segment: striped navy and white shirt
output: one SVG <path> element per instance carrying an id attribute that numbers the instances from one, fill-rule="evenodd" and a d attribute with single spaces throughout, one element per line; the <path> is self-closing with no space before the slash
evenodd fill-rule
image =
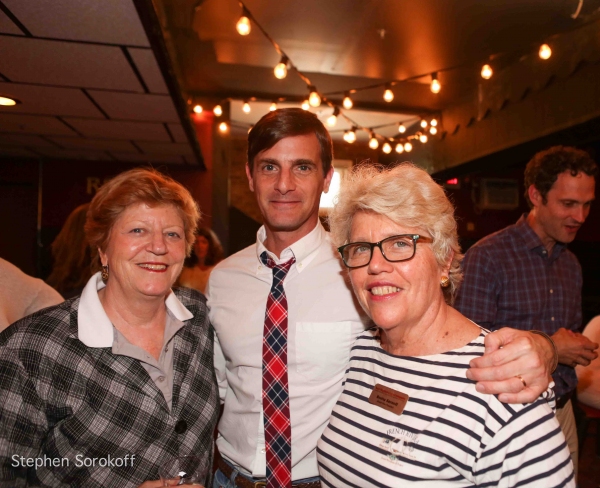
<path id="1" fill-rule="evenodd" d="M 562 433 L 553 411 L 553 394 L 550 389 L 534 403 L 510 405 L 502 403 L 494 396 L 479 393 L 465 375 L 470 360 L 483 355 L 485 330 L 475 339 L 461 348 L 440 354 L 418 357 L 393 356 L 381 348 L 377 329 L 371 329 L 360 336 L 354 345 L 342 392 L 317 448 L 319 467 L 323 487 L 402 487 L 412 485 L 425 487 L 440 486 L 546 486 L 575 487 L 572 462 Z M 368 402 L 376 383 L 410 395 L 404 411 L 399 415 Z"/>

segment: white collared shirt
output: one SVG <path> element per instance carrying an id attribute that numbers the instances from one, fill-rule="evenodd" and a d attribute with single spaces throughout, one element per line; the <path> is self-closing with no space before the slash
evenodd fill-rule
<path id="1" fill-rule="evenodd" d="M 193 315 L 179 300 L 172 291 L 168 296 L 165 302 L 167 309 L 164 338 L 160 356 L 157 360 L 140 347 L 130 343 L 125 336 L 115 328 L 106 313 L 99 299 L 98 291 L 106 286 L 101 278 L 101 273 L 96 273 L 87 283 L 82 293 L 78 310 L 78 334 L 79 340 L 89 347 L 100 348 L 106 348 L 111 347 L 113 354 L 128 356 L 139 361 L 157 387 L 162 393 L 170 410 L 172 406 L 173 376 L 173 348 L 169 346 L 172 339 L 179 329 L 185 326 L 184 321 L 191 319 Z"/>
<path id="2" fill-rule="evenodd" d="M 280 258 L 268 253 L 278 265 L 295 256 L 296 261 L 285 278 L 284 287 L 288 304 L 288 374 L 292 439 L 292 480 L 318 476 L 316 446 L 342 388 L 342 380 L 348 363 L 351 347 L 358 335 L 364 331 L 366 319 L 362 318 L 341 264 L 322 225 L 318 223 L 315 229 L 282 252 Z M 261 263 L 260 255 L 264 250 L 265 230 L 262 226 L 257 233 L 257 243 L 239 252 L 218 264 L 211 274 L 207 291 L 210 319 L 216 331 L 215 364 L 221 399 L 225 402 L 217 442 L 221 455 L 254 477 L 265 477 L 266 467 L 262 397 L 262 344 L 266 303 L 272 283 L 272 270 Z"/>

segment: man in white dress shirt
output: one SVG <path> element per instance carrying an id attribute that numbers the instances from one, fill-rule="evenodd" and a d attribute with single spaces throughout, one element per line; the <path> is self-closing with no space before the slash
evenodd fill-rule
<path id="1" fill-rule="evenodd" d="M 291 478 L 295 487 L 319 488 L 316 446 L 342 388 L 342 382 L 353 342 L 366 325 L 343 273 L 343 268 L 318 217 L 321 192 L 327 192 L 333 175 L 331 139 L 326 129 L 314 114 L 300 109 L 280 109 L 266 115 L 250 130 L 246 171 L 250 188 L 255 193 L 264 221 L 257 234 L 257 243 L 220 262 L 212 272 L 207 291 L 210 319 L 216 331 L 215 367 L 224 409 L 218 428 L 217 446 L 222 457 L 214 482 L 214 488 L 265 486 L 266 465 L 262 389 L 262 360 L 265 308 L 272 284 L 272 270 L 261 263 L 260 255 L 265 251 L 277 265 L 296 258 L 284 282 L 288 311 L 287 343 L 292 467 Z M 504 394 L 499 399 L 514 402 L 532 401 L 548 386 L 547 368 L 542 362 L 551 363 L 551 350 L 544 340 L 519 331 L 503 330 L 490 335 L 489 350 L 492 354 L 481 357 L 467 375 L 478 382 L 479 391 Z M 527 388 L 515 375 L 525 378 Z"/>

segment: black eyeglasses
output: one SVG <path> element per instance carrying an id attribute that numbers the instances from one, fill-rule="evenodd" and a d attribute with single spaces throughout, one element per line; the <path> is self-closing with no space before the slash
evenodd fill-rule
<path id="1" fill-rule="evenodd" d="M 415 254 L 417 241 L 419 240 L 425 243 L 430 242 L 434 242 L 432 238 L 427 237 L 416 234 L 404 234 L 389 237 L 380 241 L 375 243 L 363 242 L 355 242 L 343 245 L 338 250 L 346 267 L 352 269 L 366 266 L 370 263 L 373 253 L 375 247 L 379 247 L 382 254 L 385 259 L 390 262 L 399 262 L 409 260 L 413 258 Z"/>

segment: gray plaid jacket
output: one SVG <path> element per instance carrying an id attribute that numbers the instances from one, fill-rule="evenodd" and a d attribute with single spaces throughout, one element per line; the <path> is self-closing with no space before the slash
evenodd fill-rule
<path id="1" fill-rule="evenodd" d="M 214 429 L 217 420 L 219 399 L 213 364 L 213 329 L 209 322 L 205 298 L 193 289 L 176 290 L 176 295 L 194 316 L 178 331 L 173 340 L 174 354 L 173 404 L 171 413 L 163 396 L 141 364 L 135 359 L 112 354 L 111 348 L 89 348 L 79 341 L 77 334 L 77 311 L 80 298 L 75 298 L 22 319 L 0 333 L 0 487 L 40 486 L 59 487 L 135 487 L 147 480 L 158 479 L 158 467 L 170 457 L 192 454 L 203 456 L 212 467 Z"/>

